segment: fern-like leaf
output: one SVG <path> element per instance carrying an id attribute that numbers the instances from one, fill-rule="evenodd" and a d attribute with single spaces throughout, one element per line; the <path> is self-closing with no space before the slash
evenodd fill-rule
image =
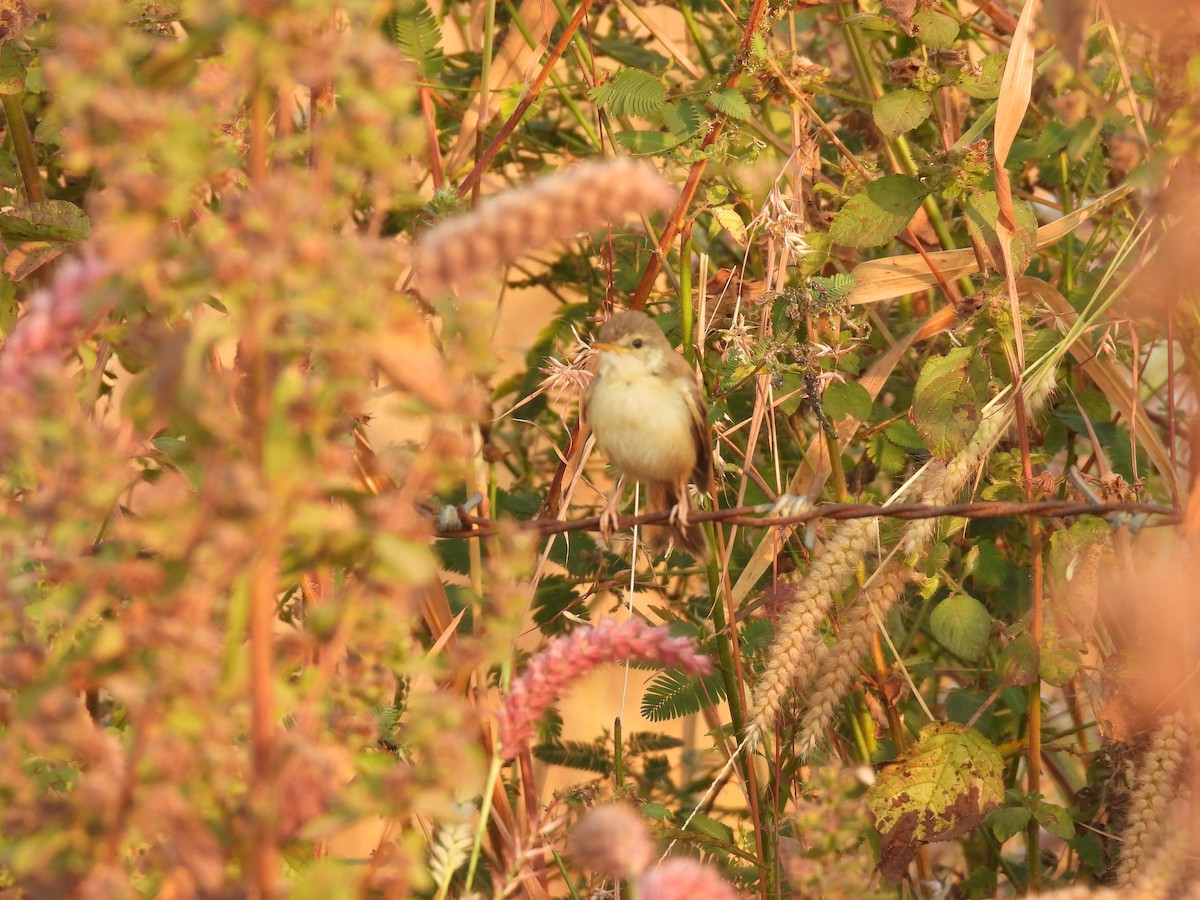
<path id="1" fill-rule="evenodd" d="M 725 695 L 723 681 L 719 672 L 698 679 L 691 677 L 678 670 L 672 670 L 658 675 L 648 686 L 641 705 L 641 714 L 650 721 L 657 722 L 666 721 L 698 712 L 705 707 L 724 699 Z"/>
<path id="2" fill-rule="evenodd" d="M 625 742 L 627 755 L 634 756 L 647 753 L 664 751 L 683 746 L 683 741 L 674 737 L 653 732 L 637 732 L 628 736 Z"/>
<path id="3" fill-rule="evenodd" d="M 613 115 L 646 117 L 659 111 L 667 101 L 666 91 L 661 81 L 649 73 L 637 69 L 623 68 L 616 71 L 610 80 L 590 90 L 589 95 L 593 102 L 605 108 Z"/>
<path id="4" fill-rule="evenodd" d="M 442 37 L 438 21 L 425 0 L 399 0 L 384 22 L 388 36 L 400 49 L 402 54 L 416 62 L 422 75 L 428 78 L 438 74 L 444 65 L 445 59 L 440 47 Z"/>
<path id="5" fill-rule="evenodd" d="M 606 749 L 594 743 L 587 743 L 579 741 L 560 742 L 539 744 L 533 748 L 533 754 L 537 759 L 552 764 L 584 770 L 607 776 L 613 772 L 613 765 Z"/>
<path id="6" fill-rule="evenodd" d="M 744 120 L 750 118 L 752 113 L 749 105 L 745 97 L 740 91 L 730 88 L 723 88 L 713 92 L 708 98 L 711 105 L 719 112 L 733 119 Z"/>

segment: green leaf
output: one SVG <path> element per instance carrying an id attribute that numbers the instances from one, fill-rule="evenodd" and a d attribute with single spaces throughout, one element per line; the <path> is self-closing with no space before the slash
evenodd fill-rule
<path id="1" fill-rule="evenodd" d="M 912 453 L 923 453 L 926 448 L 920 435 L 910 423 L 904 420 L 897 420 L 889 425 L 885 432 L 890 441 L 906 451 Z"/>
<path id="2" fill-rule="evenodd" d="M 951 840 L 975 829 L 1003 797 L 1003 760 L 995 747 L 978 732 L 953 723 L 934 723 L 923 728 L 917 743 L 888 766 L 879 770 L 876 781 L 866 794 L 867 805 L 882 839 L 880 871 L 892 883 L 900 881 L 920 846 L 930 842 Z"/>
<path id="3" fill-rule="evenodd" d="M 615 141 L 635 155 L 654 155 L 663 153 L 679 145 L 683 141 L 674 135 L 658 131 L 619 131 L 614 134 Z"/>
<path id="4" fill-rule="evenodd" d="M 942 49 L 948 47 L 958 38 L 959 28 L 957 21 L 951 17 L 935 10 L 924 10 L 913 15 L 913 24 L 918 28 L 917 37 L 925 46 L 934 49 Z"/>
<path id="5" fill-rule="evenodd" d="M 847 201 L 831 222 L 830 235 L 835 243 L 843 246 L 864 248 L 882 246 L 906 227 L 929 192 L 928 188 L 917 179 L 904 175 L 887 175 L 871 183 Z"/>
<path id="6" fill-rule="evenodd" d="M 982 603 L 966 594 L 957 594 L 949 597 L 937 605 L 930 616 L 930 625 L 933 636 L 951 652 L 966 660 L 977 661 L 983 657 L 987 647 L 992 625 L 992 617 Z"/>
<path id="7" fill-rule="evenodd" d="M 822 406 L 827 416 L 834 421 L 840 421 L 848 415 L 862 421 L 869 417 L 873 403 L 870 393 L 858 382 L 846 382 L 844 383 L 832 383 L 826 388 L 822 396 Z"/>
<path id="8" fill-rule="evenodd" d="M 709 103 L 720 113 L 735 119 L 742 120 L 748 119 L 753 114 L 744 95 L 738 90 L 731 88 L 722 88 L 711 93 L 708 98 Z"/>
<path id="9" fill-rule="evenodd" d="M 404 56 L 416 62 L 423 77 L 430 78 L 439 73 L 446 62 L 440 47 L 442 37 L 438 21 L 425 0 L 400 0 L 385 20 L 385 28 L 390 39 L 397 45 Z"/>
<path id="10" fill-rule="evenodd" d="M 1077 673 L 1080 663 L 1077 652 L 1064 647 L 1060 647 L 1045 650 L 1040 654 L 1038 671 L 1041 679 L 1049 684 L 1058 687 L 1064 686 L 1072 681 Z"/>
<path id="11" fill-rule="evenodd" d="M 26 68 L 13 42 L 9 41 L 0 46 L 0 95 L 14 95 L 23 92 L 26 86 Z"/>
<path id="12" fill-rule="evenodd" d="M 67 201 L 56 200 L 34 202 L 0 214 L 0 239 L 15 241 L 78 241 L 90 235 L 90 220 L 78 206 Z"/>
<path id="13" fill-rule="evenodd" d="M 983 58 L 975 69 L 962 72 L 953 82 L 957 87 L 969 96 L 977 99 L 992 100 L 999 96 L 1001 83 L 1007 58 L 1005 53 L 993 53 Z"/>
<path id="14" fill-rule="evenodd" d="M 700 131 L 704 120 L 704 114 L 702 108 L 693 101 L 686 99 L 680 99 L 663 107 L 662 114 L 663 122 L 677 138 L 685 139 L 693 136 Z"/>
<path id="15" fill-rule="evenodd" d="M 669 67 L 671 61 L 666 57 L 643 46 L 622 40 L 610 39 L 600 39 L 595 42 L 597 47 L 603 54 L 628 67 L 654 73 L 660 73 Z"/>
<path id="16" fill-rule="evenodd" d="M 965 212 L 968 229 L 976 240 L 986 245 L 998 271 L 1002 259 L 996 227 L 998 219 L 998 201 L 994 192 L 974 193 L 967 201 Z M 1015 271 L 1018 275 L 1025 270 L 1036 249 L 1037 219 L 1030 205 L 1014 198 L 1013 209 L 1017 230 L 1012 239 L 1012 258 Z"/>
<path id="17" fill-rule="evenodd" d="M 725 206 L 713 207 L 710 211 L 716 221 L 740 244 L 745 244 L 747 237 L 747 232 L 743 220 L 736 210 L 731 206 Z"/>
<path id="18" fill-rule="evenodd" d="M 996 839 L 1001 842 L 1007 841 L 1026 827 L 1032 817 L 1030 810 L 1023 806 L 997 808 L 992 811 L 987 818 L 987 823 L 991 828 Z"/>
<path id="19" fill-rule="evenodd" d="M 637 732 L 627 736 L 625 740 L 627 755 L 634 756 L 648 753 L 661 752 L 684 746 L 684 741 L 678 738 L 653 732 Z"/>
<path id="20" fill-rule="evenodd" d="M 666 89 L 658 78 L 642 70 L 630 68 L 623 68 L 617 70 L 608 81 L 589 90 L 588 94 L 594 103 L 605 108 L 613 115 L 645 117 L 659 111 L 667 101 Z"/>
<path id="21" fill-rule="evenodd" d="M 538 584 L 532 605 L 533 617 L 541 632 L 548 636 L 565 633 L 574 625 L 562 614 L 579 600 L 573 582 L 565 576 L 552 574 L 542 578 Z"/>
<path id="22" fill-rule="evenodd" d="M 873 104 L 872 111 L 875 122 L 885 137 L 892 139 L 918 126 L 928 118 L 934 107 L 929 96 L 922 91 L 908 88 L 887 93 Z"/>
<path id="23" fill-rule="evenodd" d="M 533 749 L 533 755 L 538 759 L 548 763 L 588 771 L 607 776 L 612 773 L 613 765 L 607 752 L 596 744 L 573 741 L 537 744 Z"/>
<path id="24" fill-rule="evenodd" d="M 1040 650 L 1037 644 L 1029 634 L 1021 634 L 1002 650 L 998 660 L 997 670 L 1002 681 L 1010 686 L 1023 687 L 1034 683 L 1039 677 Z"/>
<path id="25" fill-rule="evenodd" d="M 1044 802 L 1038 802 L 1034 809 L 1033 816 L 1048 832 L 1064 840 L 1069 840 L 1075 837 L 1075 827 L 1074 822 L 1066 809 L 1058 805 Z"/>
<path id="26" fill-rule="evenodd" d="M 930 357 L 922 367 L 914 392 L 912 412 L 913 424 L 928 448 L 937 457 L 946 461 L 959 453 L 976 433 L 986 399 L 990 370 L 987 357 L 975 348 L 970 346 L 955 349 L 944 356 Z"/>
<path id="27" fill-rule="evenodd" d="M 641 705 L 641 714 L 650 722 L 661 722 L 695 713 L 725 698 L 724 683 L 719 671 L 698 680 L 679 670 L 671 670 L 658 674 L 647 687 Z"/>

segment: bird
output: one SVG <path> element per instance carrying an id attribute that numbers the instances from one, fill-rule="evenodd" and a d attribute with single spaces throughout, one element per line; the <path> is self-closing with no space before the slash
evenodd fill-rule
<path id="1" fill-rule="evenodd" d="M 699 377 L 650 316 L 639 311 L 621 311 L 611 316 L 602 326 L 592 346 L 598 355 L 597 371 L 585 394 L 584 414 L 594 434 L 597 446 L 622 476 L 600 519 L 601 533 L 607 538 L 615 530 L 618 503 L 626 478 L 645 484 L 651 509 L 671 508 L 672 541 L 695 556 L 707 554 L 707 542 L 699 525 L 689 521 L 688 480 L 707 493 L 712 491 L 712 451 L 707 409 Z"/>

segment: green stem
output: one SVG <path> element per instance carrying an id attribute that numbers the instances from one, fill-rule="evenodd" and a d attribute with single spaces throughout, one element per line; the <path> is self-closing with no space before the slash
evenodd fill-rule
<path id="1" fill-rule="evenodd" d="M 28 203 L 44 201 L 46 198 L 37 161 L 33 140 L 21 103 L 21 94 L 0 96 L 8 123 L 14 151 L 22 177 Z"/>
<path id="2" fill-rule="evenodd" d="M 706 70 L 710 74 L 715 74 L 716 70 L 713 60 L 707 49 L 706 45 L 697 23 L 692 6 L 692 0 L 680 0 L 680 11 L 689 34 L 699 53 Z"/>
<path id="3" fill-rule="evenodd" d="M 682 326 L 683 353 L 690 366 L 695 366 L 696 354 L 693 344 L 693 320 L 694 316 L 692 294 L 690 258 L 691 252 L 690 227 L 684 227 L 680 232 L 679 289 L 681 322 Z"/>

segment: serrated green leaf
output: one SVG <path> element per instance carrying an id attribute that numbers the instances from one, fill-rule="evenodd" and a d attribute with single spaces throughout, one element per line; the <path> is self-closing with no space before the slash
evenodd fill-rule
<path id="1" fill-rule="evenodd" d="M 934 723 L 923 728 L 917 743 L 892 763 L 878 771 L 876 782 L 867 792 L 866 801 L 882 839 L 880 871 L 889 881 L 897 882 L 903 878 L 910 862 L 923 843 L 955 839 L 976 828 L 1003 797 L 1003 760 L 995 747 L 978 732 L 953 723 Z"/>
<path id="2" fill-rule="evenodd" d="M 970 661 L 977 661 L 982 658 L 987 648 L 992 625 L 992 617 L 985 607 L 976 599 L 964 594 L 955 594 L 944 600 L 935 607 L 930 618 L 930 628 L 935 639 L 956 655 Z"/>
<path id="3" fill-rule="evenodd" d="M 0 95 L 14 95 L 23 92 L 26 86 L 26 70 L 25 65 L 18 52 L 14 43 L 10 41 L 0 45 Z"/>
<path id="4" fill-rule="evenodd" d="M 729 826 L 701 813 L 692 816 L 688 824 L 688 831 L 703 834 L 727 844 L 732 843 L 733 839 L 733 834 Z"/>
<path id="5" fill-rule="evenodd" d="M 424 0 L 400 0 L 385 20 L 386 33 L 404 56 L 416 62 L 422 75 L 427 78 L 437 75 L 445 65 L 445 58 L 440 47 L 442 36 L 437 18 Z"/>
<path id="6" fill-rule="evenodd" d="M 844 383 L 832 383 L 826 388 L 822 396 L 822 405 L 827 416 L 834 421 L 839 421 L 849 415 L 861 421 L 869 417 L 873 403 L 870 393 L 858 382 L 846 382 Z"/>
<path id="7" fill-rule="evenodd" d="M 1028 686 L 1036 681 L 1039 676 L 1040 651 L 1036 642 L 1029 634 L 1021 634 L 1002 650 L 998 660 L 997 670 L 1000 678 L 1007 685 L 1018 687 Z"/>
<path id="8" fill-rule="evenodd" d="M 915 128 L 927 119 L 932 112 L 933 106 L 932 101 L 928 95 L 922 91 L 909 88 L 888 92 L 872 105 L 873 118 L 880 130 L 887 138 L 892 139 Z"/>
<path id="9" fill-rule="evenodd" d="M 977 99 L 994 100 L 999 96 L 1003 73 L 1008 55 L 1001 53 L 993 53 L 983 58 L 975 69 L 960 73 L 953 82 L 957 87 L 969 96 Z"/>
<path id="10" fill-rule="evenodd" d="M 747 233 L 743 220 L 736 210 L 731 206 L 725 206 L 713 207 L 710 211 L 716 221 L 740 244 L 745 244 L 747 237 Z"/>
<path id="11" fill-rule="evenodd" d="M 1075 836 L 1075 827 L 1074 822 L 1066 809 L 1058 805 L 1045 802 L 1038 802 L 1034 809 L 1033 816 L 1048 832 L 1064 840 L 1069 840 Z"/>
<path id="12" fill-rule="evenodd" d="M 719 112 L 734 119 L 743 120 L 750 118 L 752 112 L 744 95 L 738 90 L 731 88 L 722 88 L 711 93 L 708 98 L 712 106 Z"/>
<path id="13" fill-rule="evenodd" d="M 641 812 L 648 818 L 658 821 L 667 821 L 672 820 L 673 816 L 670 810 L 662 804 L 653 802 L 645 804 L 641 808 Z"/>
<path id="14" fill-rule="evenodd" d="M 1024 829 L 1032 817 L 1030 810 L 1023 806 L 997 808 L 992 811 L 987 818 L 987 822 L 997 840 L 1001 842 L 1006 841 Z"/>
<path id="15" fill-rule="evenodd" d="M 666 89 L 658 78 L 642 70 L 631 68 L 623 68 L 616 71 L 608 81 L 589 90 L 588 94 L 594 103 L 605 108 L 613 115 L 644 117 L 656 113 L 667 101 Z"/>
<path id="16" fill-rule="evenodd" d="M 917 179 L 904 175 L 887 175 L 869 184 L 848 200 L 832 221 L 829 234 L 835 243 L 843 246 L 864 248 L 882 246 L 906 227 L 929 192 L 928 188 Z"/>
<path id="17" fill-rule="evenodd" d="M 724 699 L 724 681 L 718 672 L 699 679 L 694 678 L 679 670 L 670 670 L 657 675 L 647 687 L 641 703 L 641 715 L 651 722 L 661 722 L 695 713 L 712 704 Z"/>
<path id="18" fill-rule="evenodd" d="M 914 426 L 933 456 L 947 461 L 961 451 L 976 433 L 986 399 L 990 370 L 986 356 L 973 347 L 961 347 L 943 356 L 930 357 L 922 367 L 913 396 L 912 416 Z"/>
<path id="19" fill-rule="evenodd" d="M 917 29 L 917 37 L 925 46 L 934 49 L 942 49 L 950 46 L 957 39 L 959 32 L 959 27 L 956 20 L 936 10 L 930 10 L 918 11 L 913 17 L 913 23 Z"/>
<path id="20" fill-rule="evenodd" d="M 15 241 L 79 241 L 90 235 L 90 220 L 78 206 L 67 201 L 57 200 L 46 200 L 28 204 L 0 214 L 0 239 Z"/>

